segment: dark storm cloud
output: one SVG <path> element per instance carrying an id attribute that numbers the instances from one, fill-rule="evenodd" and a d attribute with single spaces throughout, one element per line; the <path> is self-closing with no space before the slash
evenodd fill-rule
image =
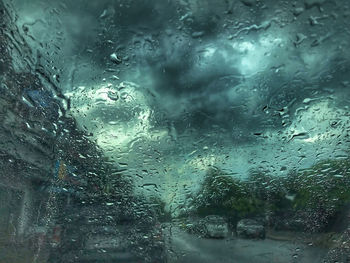
<path id="1" fill-rule="evenodd" d="M 128 5 L 121 5 L 116 4 L 110 5 L 104 10 L 110 10 L 111 16 L 106 15 L 100 22 L 111 27 L 111 20 L 115 31 L 109 28 L 104 32 L 103 38 L 118 43 L 119 49 L 108 48 L 104 41 L 99 43 L 100 47 L 99 57 L 103 59 L 101 65 L 108 63 L 109 55 L 116 50 L 121 57 L 126 56 L 130 57 L 131 69 L 121 69 L 121 76 L 137 83 L 143 83 L 142 76 L 134 77 L 129 71 L 141 70 L 143 76 L 152 77 L 152 86 L 145 87 L 158 94 L 159 101 L 157 102 L 167 113 L 168 117 L 175 121 L 183 119 L 182 114 L 186 111 L 191 117 L 190 122 L 204 126 L 224 121 L 232 123 L 235 115 L 240 115 L 240 111 L 236 112 L 231 106 L 235 99 L 227 94 L 228 90 L 240 82 L 240 75 L 232 59 L 228 60 L 224 54 L 239 58 L 239 54 L 229 44 L 221 39 L 226 36 L 220 36 L 223 22 L 220 16 L 224 15 L 225 7 L 225 1 L 214 7 L 209 9 L 209 2 L 202 0 L 201 5 L 195 4 L 181 5 L 175 1 L 130 1 Z M 208 48 L 213 50 L 209 58 L 204 58 Z"/>
<path id="2" fill-rule="evenodd" d="M 151 0 L 141 1 L 86 1 L 78 0 L 60 5 L 62 26 L 65 30 L 65 40 L 62 53 L 78 56 L 80 61 L 87 61 L 88 65 L 79 69 L 80 73 L 75 79 L 87 81 L 91 78 L 90 72 L 103 70 L 107 67 L 116 67 L 109 59 L 110 53 L 117 52 L 121 57 L 130 56 L 130 67 L 126 68 L 120 65 L 120 77 L 138 83 L 143 83 L 143 76 L 152 78 L 152 86 L 145 87 L 157 94 L 158 103 L 167 114 L 167 118 L 177 122 L 183 118 L 182 114 L 186 112 L 190 117 L 189 121 L 196 125 L 206 126 L 218 122 L 232 123 L 236 116 L 241 113 L 230 106 L 238 98 L 227 95 L 228 90 L 240 82 L 240 77 L 235 64 L 225 58 L 222 52 L 226 52 L 232 56 L 239 56 L 233 48 L 222 40 L 224 36 L 220 36 L 222 30 L 223 18 L 227 5 L 224 0 L 214 6 L 208 1 L 190 1 L 186 4 L 180 4 L 176 1 Z M 216 49 L 208 60 L 203 59 L 207 47 Z M 141 71 L 141 76 L 131 74 L 130 71 Z M 70 68 L 64 63 L 61 68 Z M 87 54 L 86 50 L 93 50 Z"/>
<path id="3" fill-rule="evenodd" d="M 336 5 L 326 2 L 321 5 L 310 6 L 296 17 L 293 10 L 299 7 L 305 7 L 304 2 L 294 3 L 285 2 L 283 6 L 277 1 L 256 1 L 257 5 L 248 5 L 239 1 L 211 1 L 207 0 L 169 1 L 164 0 L 100 1 L 90 1 L 76 0 L 60 5 L 62 9 L 60 17 L 66 40 L 61 52 L 71 55 L 76 54 L 81 63 L 87 61 L 85 69 L 80 68 L 81 73 L 77 79 L 89 82 L 93 73 L 102 71 L 108 68 L 116 68 L 118 76 L 124 80 L 136 82 L 155 95 L 157 107 L 162 108 L 170 120 L 185 126 L 189 123 L 194 126 L 209 127 L 213 124 L 244 129 L 253 127 L 262 128 L 267 122 L 272 127 L 281 127 L 281 110 L 288 106 L 290 115 L 309 96 L 327 94 L 326 86 L 338 87 L 339 80 L 343 81 L 349 70 L 347 59 L 350 53 L 346 50 L 348 43 L 343 41 L 350 34 L 346 30 L 348 23 L 345 15 L 346 5 L 341 1 L 336 1 Z M 286 38 L 286 42 L 275 50 L 268 51 L 260 57 L 249 56 L 249 66 L 254 66 L 259 74 L 252 80 L 242 69 L 242 58 L 250 51 L 239 52 L 232 47 L 232 43 L 251 42 L 258 43 L 260 37 L 266 35 Z M 114 65 L 109 58 L 114 51 L 124 60 L 120 65 Z M 231 39 L 228 37 L 251 25 L 256 25 Z M 265 30 L 258 27 L 266 21 L 268 26 Z M 265 62 L 268 64 L 262 69 L 255 65 Z M 66 63 L 62 68 L 70 68 Z M 345 62 L 341 61 L 340 57 L 344 57 Z M 304 35 L 305 39 L 299 43 Z M 267 106 L 270 110 L 264 111 Z"/>
<path id="4" fill-rule="evenodd" d="M 339 26 L 342 22 L 330 20 L 316 28 L 308 23 L 308 16 L 299 21 L 292 22 L 294 15 L 292 11 L 295 6 L 291 5 L 281 11 L 280 17 L 273 15 L 273 9 L 280 7 L 274 2 L 269 3 L 270 8 L 258 10 L 253 8 L 254 16 L 249 18 L 253 24 L 260 25 L 268 18 L 272 22 L 268 32 L 280 31 L 287 40 L 286 46 L 262 59 L 271 62 L 271 69 L 267 67 L 255 82 L 247 82 L 247 89 L 243 92 L 234 94 L 231 90 L 242 83 L 245 77 L 240 70 L 239 62 L 242 56 L 230 45 L 236 40 L 228 41 L 224 25 L 231 19 L 243 22 L 248 8 L 239 2 L 221 1 L 215 5 L 207 1 L 188 1 L 188 5 L 180 5 L 175 1 L 165 2 L 146 1 L 140 6 L 134 4 L 123 10 L 113 18 L 117 25 L 120 20 L 120 26 L 126 28 L 119 33 L 118 41 L 126 44 L 135 55 L 132 59 L 136 62 L 131 66 L 141 71 L 144 75 L 149 75 L 154 79 L 150 88 L 158 94 L 159 104 L 168 111 L 168 117 L 180 123 L 184 112 L 191 116 L 189 120 L 192 124 L 204 127 L 219 123 L 224 126 L 237 126 L 246 127 L 257 126 L 261 123 L 270 123 L 272 127 L 280 128 L 283 122 L 280 117 L 287 109 L 291 114 L 306 97 L 314 95 L 315 89 L 304 89 L 308 84 L 316 87 L 317 92 L 322 93 L 318 87 L 319 79 L 310 80 L 313 71 L 318 72 L 317 67 L 332 67 L 333 48 L 337 41 L 325 42 L 315 46 L 315 42 L 335 26 Z M 294 39 L 300 31 L 308 35 L 308 39 L 296 48 Z M 251 30 L 246 38 L 256 42 L 265 30 Z M 138 42 L 143 43 L 138 50 L 132 50 L 135 36 L 127 33 L 131 28 L 138 37 Z M 290 19 L 290 27 L 286 31 L 279 23 L 284 19 Z M 316 7 L 308 11 L 311 17 L 322 15 Z M 206 48 L 214 48 L 210 57 L 205 57 Z M 226 6 L 233 8 L 234 18 L 227 11 Z M 137 76 L 133 81 L 142 83 L 142 76 Z M 269 115 L 262 111 L 266 106 L 271 109 Z M 323 54 L 328 49 L 329 58 L 322 59 Z M 332 11 L 332 6 L 327 5 L 328 13 Z M 278 66 L 282 68 L 281 73 L 276 73 Z M 311 60 L 323 61 L 319 65 Z M 253 90 L 257 90 L 258 95 L 254 94 Z M 244 10 L 241 14 L 236 10 Z M 126 73 L 129 79 L 133 77 Z"/>

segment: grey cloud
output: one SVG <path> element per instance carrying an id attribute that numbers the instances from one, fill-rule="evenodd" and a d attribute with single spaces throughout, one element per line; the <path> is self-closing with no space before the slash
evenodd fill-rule
<path id="1" fill-rule="evenodd" d="M 349 70 L 348 62 L 341 62 L 341 57 L 349 57 L 348 44 L 342 40 L 349 34 L 343 24 L 348 24 L 341 5 L 321 4 L 325 11 L 321 13 L 317 5 L 296 16 L 291 12 L 293 4 L 286 3 L 287 7 L 280 6 L 276 1 L 258 1 L 258 6 L 247 6 L 238 1 L 192 1 L 102 1 L 79 1 L 65 2 L 66 7 L 62 12 L 61 18 L 66 38 L 62 53 L 71 54 L 76 53 L 80 62 L 89 61 L 85 69 L 77 69 L 82 72 L 78 79 L 89 82 L 94 74 L 98 77 L 107 68 L 113 67 L 121 79 L 133 81 L 142 85 L 144 89 L 156 95 L 156 104 L 163 109 L 169 119 L 181 126 L 186 126 L 188 121 L 198 127 L 210 127 L 213 123 L 228 127 L 239 126 L 243 129 L 248 129 L 252 126 L 261 125 L 262 130 L 268 122 L 270 128 L 281 128 L 281 110 L 295 100 L 288 110 L 292 117 L 293 112 L 307 96 L 328 94 L 327 85 L 338 91 L 341 87 L 335 79 L 344 79 Z M 287 40 L 283 45 L 263 55 L 260 60 L 266 61 L 267 68 L 261 71 L 253 78 L 247 78 L 241 71 L 240 62 L 244 56 L 232 47 L 234 42 L 250 41 L 257 44 L 261 36 L 282 36 Z M 117 52 L 123 59 L 123 63 L 117 67 L 109 59 L 111 52 Z M 253 24 L 259 25 L 270 20 L 270 27 L 265 30 L 261 29 L 242 30 Z M 297 33 L 302 33 L 307 37 L 301 44 L 295 45 Z M 205 59 L 203 49 L 214 47 L 213 54 Z M 261 62 L 253 56 L 249 59 L 253 66 Z M 271 109 L 268 114 L 262 110 L 266 105 Z M 227 38 L 241 30 L 236 38 Z M 93 53 L 87 53 L 85 49 L 91 49 Z M 342 30 L 342 34 L 334 35 Z"/>

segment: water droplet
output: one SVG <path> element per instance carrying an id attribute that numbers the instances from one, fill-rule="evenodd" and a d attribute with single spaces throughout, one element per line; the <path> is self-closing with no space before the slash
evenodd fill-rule
<path id="1" fill-rule="evenodd" d="M 203 36 L 204 35 L 204 31 L 201 31 L 197 32 L 193 32 L 192 35 L 193 38 L 198 38 Z"/>
<path id="2" fill-rule="evenodd" d="M 293 10 L 293 14 L 296 16 L 298 16 L 304 12 L 304 8 L 302 7 L 297 7 Z"/>
<path id="3" fill-rule="evenodd" d="M 123 61 L 122 60 L 116 53 L 112 53 L 110 56 L 110 60 L 115 63 L 118 64 L 119 64 Z"/>
<path id="4" fill-rule="evenodd" d="M 303 103 L 307 104 L 313 100 L 309 98 L 305 98 L 303 101 Z"/>
<path id="5" fill-rule="evenodd" d="M 108 93 L 108 98 L 111 100 L 116 101 L 120 98 L 119 97 L 118 93 L 110 91 Z"/>

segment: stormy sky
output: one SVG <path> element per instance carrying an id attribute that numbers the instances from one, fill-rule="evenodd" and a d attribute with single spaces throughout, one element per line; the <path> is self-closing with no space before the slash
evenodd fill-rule
<path id="1" fill-rule="evenodd" d="M 130 173 L 134 174 L 141 170 L 150 170 L 159 177 L 160 182 L 168 181 L 177 184 L 192 180 L 198 170 L 204 170 L 211 164 L 241 175 L 254 166 L 263 166 L 276 173 L 310 165 L 319 159 L 342 156 L 348 147 L 350 70 L 350 10 L 348 1 L 334 0 L 297 0 L 293 1 L 243 0 L 166 0 L 40 1 L 28 1 L 12 0 L 19 16 L 17 22 L 22 31 L 26 25 L 27 40 L 34 48 L 50 59 L 43 62 L 53 75 L 60 75 L 59 87 L 72 101 L 70 112 L 78 121 L 81 127 L 94 134 L 95 139 L 116 162 L 128 160 Z M 150 177 L 138 173 L 145 180 Z"/>

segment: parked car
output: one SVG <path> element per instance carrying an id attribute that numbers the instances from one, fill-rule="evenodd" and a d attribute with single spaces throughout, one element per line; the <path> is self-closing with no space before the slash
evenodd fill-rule
<path id="1" fill-rule="evenodd" d="M 227 237 L 229 232 L 228 225 L 224 218 L 214 215 L 210 215 L 212 216 L 208 216 L 204 219 L 204 223 L 206 232 L 206 236 L 210 238 L 223 238 Z"/>
<path id="2" fill-rule="evenodd" d="M 49 262 L 54 263 L 65 262 L 63 263 L 114 262 L 125 262 L 129 263 L 152 262 L 166 262 L 166 257 L 162 230 L 161 225 L 151 214 L 150 211 L 145 210 L 136 201 L 124 203 L 123 201 L 108 200 L 101 198 L 97 198 L 88 203 L 72 206 L 65 208 L 63 230 L 61 238 L 60 246 L 52 250 Z M 136 207 L 141 207 L 141 209 L 137 209 Z"/>

